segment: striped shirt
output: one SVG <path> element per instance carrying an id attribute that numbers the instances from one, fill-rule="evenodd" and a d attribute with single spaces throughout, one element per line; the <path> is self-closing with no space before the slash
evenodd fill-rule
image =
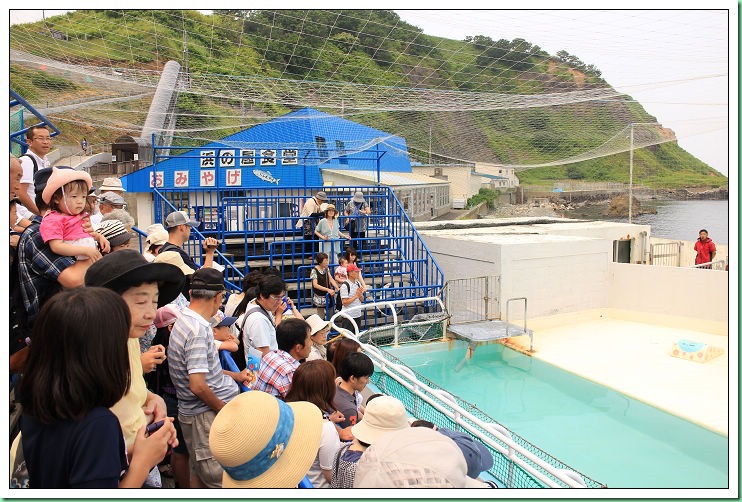
<path id="1" fill-rule="evenodd" d="M 211 325 L 201 316 L 189 308 L 184 308 L 174 325 L 171 333 L 167 354 L 171 379 L 176 389 L 179 413 L 188 416 L 198 415 L 212 409 L 192 392 L 189 385 L 189 374 L 204 373 L 207 384 L 217 397 L 226 403 L 238 395 L 239 391 L 237 383 L 223 372 L 214 340 Z"/>
<path id="2" fill-rule="evenodd" d="M 268 353 L 262 358 L 255 386 L 255 390 L 263 391 L 283 399 L 286 395 L 291 385 L 293 375 L 300 362 L 292 357 L 289 353 L 279 349 Z"/>

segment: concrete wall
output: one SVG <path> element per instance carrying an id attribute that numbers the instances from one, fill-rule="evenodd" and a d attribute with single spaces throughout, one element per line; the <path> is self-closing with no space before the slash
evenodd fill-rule
<path id="1" fill-rule="evenodd" d="M 424 233 L 423 239 L 443 271 L 446 281 L 486 276 L 500 276 L 500 316 L 504 318 L 507 298 L 528 297 L 528 318 L 605 306 L 607 299 L 608 264 L 612 258 L 612 247 L 610 241 L 575 237 L 565 238 L 550 236 L 537 236 L 532 240 L 524 239 L 517 243 L 506 237 L 499 242 L 493 241 L 491 236 L 482 236 L 481 241 L 470 237 L 466 241 L 449 236 Z M 511 308 L 511 318 L 515 319 L 521 316 L 522 306 Z"/>
<path id="2" fill-rule="evenodd" d="M 613 308 L 675 316 L 704 319 L 715 322 L 728 322 L 729 306 L 729 272 L 681 267 L 672 267 L 609 263 L 608 307 Z"/>

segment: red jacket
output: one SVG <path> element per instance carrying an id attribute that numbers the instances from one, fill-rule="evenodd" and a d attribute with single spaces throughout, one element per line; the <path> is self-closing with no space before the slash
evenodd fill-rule
<path id="1" fill-rule="evenodd" d="M 697 253 L 695 261 L 696 265 L 710 262 L 712 261 L 711 254 L 716 252 L 716 247 L 711 238 L 707 238 L 705 241 L 701 241 L 699 237 L 694 246 L 694 249 Z"/>

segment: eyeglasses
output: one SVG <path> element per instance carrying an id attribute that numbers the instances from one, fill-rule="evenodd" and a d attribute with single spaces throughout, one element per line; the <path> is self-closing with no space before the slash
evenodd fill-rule
<path id="1" fill-rule="evenodd" d="M 269 295 L 269 299 L 276 301 L 279 301 L 283 299 L 283 295 L 275 296 L 277 295 Z"/>
<path id="2" fill-rule="evenodd" d="M 50 137 L 35 137 L 31 140 L 34 140 L 42 142 L 51 142 L 52 138 Z"/>

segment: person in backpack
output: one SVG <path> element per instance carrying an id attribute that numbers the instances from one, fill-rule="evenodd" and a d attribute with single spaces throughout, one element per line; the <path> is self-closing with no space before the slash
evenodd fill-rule
<path id="1" fill-rule="evenodd" d="M 317 314 L 323 319 L 325 318 L 327 298 L 327 293 L 331 294 L 330 300 L 333 304 L 334 296 L 338 291 L 339 287 L 329 271 L 329 258 L 327 254 L 320 252 L 315 257 L 316 266 L 311 269 L 310 278 L 312 282 L 312 300 L 313 304 L 317 309 Z M 332 313 L 332 304 L 330 306 Z"/>
<path id="2" fill-rule="evenodd" d="M 160 249 L 154 260 L 155 263 L 168 263 L 178 266 L 184 273 L 187 279 L 182 292 L 185 298 L 189 300 L 190 279 L 194 272 L 200 268 L 212 268 L 214 254 L 219 241 L 212 237 L 205 238 L 202 244 L 204 253 L 203 265 L 199 267 L 182 247 L 190 238 L 191 228 L 199 226 L 199 222 L 191 219 L 186 211 L 174 211 L 167 216 L 164 225 L 168 232 L 168 240 Z"/>
<path id="3" fill-rule="evenodd" d="M 34 175 L 41 169 L 51 167 L 51 162 L 47 159 L 47 155 L 51 149 L 51 135 L 48 128 L 42 125 L 39 125 L 29 128 L 26 134 L 26 141 L 28 145 L 28 149 L 25 154 L 19 157 L 23 172 L 21 180 L 21 190 L 17 195 L 21 202 L 23 208 L 19 208 L 19 215 L 30 220 L 33 214 L 40 215 L 39 209 L 35 202 L 35 194 Z"/>
<path id="4" fill-rule="evenodd" d="M 315 240 L 316 238 L 314 231 L 318 222 L 323 216 L 323 212 L 320 206 L 324 203 L 328 203 L 329 199 L 325 191 L 318 191 L 314 196 L 306 200 L 299 214 L 300 217 L 297 222 L 296 228 L 302 230 L 302 235 L 305 240 Z M 316 246 L 313 242 L 304 246 L 305 251 L 313 254 Z"/>
<path id="5" fill-rule="evenodd" d="M 347 218 L 347 228 L 349 232 L 351 240 L 357 249 L 361 249 L 364 240 L 366 236 L 366 232 L 368 227 L 368 217 L 371 213 L 371 209 L 366 201 L 362 192 L 356 192 L 351 200 L 347 202 L 344 209 L 344 213 Z"/>
<path id="6" fill-rule="evenodd" d="M 249 355 L 260 358 L 271 351 L 279 349 L 276 339 L 276 311 L 281 308 L 286 289 L 283 279 L 277 274 L 269 273 L 262 276 L 258 282 L 258 295 L 247 304 L 245 311 L 237 320 L 236 324 L 239 328 L 244 346 L 244 357 L 246 362 Z"/>
<path id="7" fill-rule="evenodd" d="M 360 270 L 354 263 L 349 263 L 347 267 L 348 281 L 340 285 L 340 298 L 342 306 L 342 310 L 347 312 L 355 321 L 358 326 L 359 330 L 363 329 L 361 320 L 362 312 L 361 308 L 363 303 L 366 290 L 365 286 L 360 282 L 359 277 Z M 335 323 L 340 327 L 355 333 L 352 322 L 343 316 L 339 316 Z"/>

